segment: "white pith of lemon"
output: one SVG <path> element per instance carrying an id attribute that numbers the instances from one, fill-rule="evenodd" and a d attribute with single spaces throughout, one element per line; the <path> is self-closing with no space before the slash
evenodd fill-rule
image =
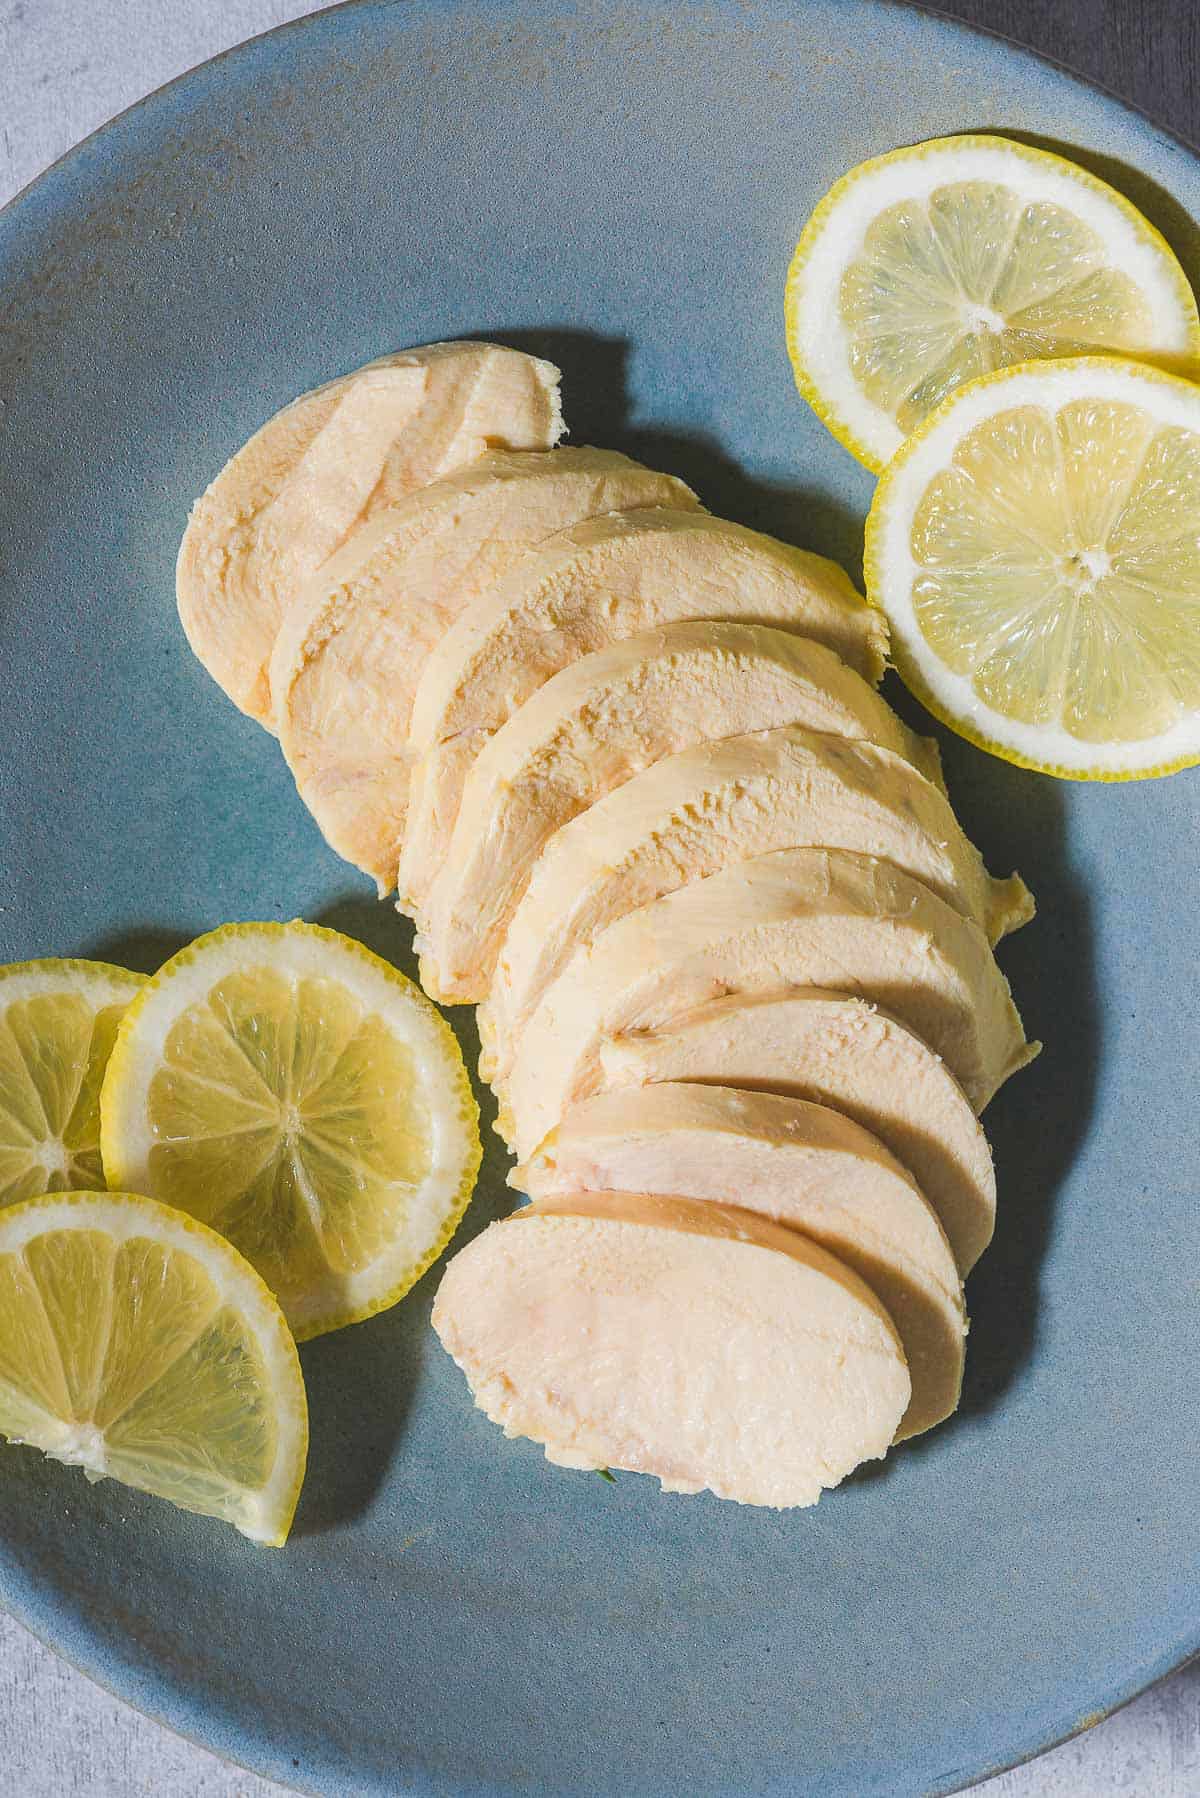
<path id="1" fill-rule="evenodd" d="M 362 1320 L 400 1299 L 448 1242 L 470 1197 L 481 1154 L 477 1112 L 460 1051 L 447 1023 L 413 983 L 361 945 L 330 930 L 297 922 L 231 925 L 202 937 L 163 966 L 122 1022 L 102 1093 L 102 1142 L 109 1181 L 177 1205 L 231 1238 L 277 1295 L 298 1340 Z"/>
<path id="2" fill-rule="evenodd" d="M 140 1195 L 74 1192 L 35 1198 L 0 1212 L 0 1434 L 84 1471 L 93 1482 L 105 1476 L 231 1524 L 254 1541 L 279 1546 L 287 1537 L 304 1475 L 308 1435 L 305 1391 L 295 1346 L 277 1304 L 257 1274 L 226 1241 L 195 1221 Z"/>
<path id="3" fill-rule="evenodd" d="M 1005 369 L 963 388 L 921 425 L 882 475 L 868 521 L 865 563 L 868 593 L 890 618 L 893 657 L 904 681 L 936 715 L 973 742 L 1022 765 L 1065 777 L 1117 780 L 1163 774 L 1200 760 L 1200 388 L 1161 372 L 1110 358 L 1092 357 Z"/>
<path id="4" fill-rule="evenodd" d="M 81 960 L 47 959 L 0 967 L 0 1207 L 51 1191 L 104 1188 L 99 1139 L 99 1095 L 103 1074 L 121 1016 L 144 983 L 144 977 L 104 963 Z"/>
<path id="5" fill-rule="evenodd" d="M 1188 281 L 1164 238 L 1122 194 L 1066 159 L 1002 137 L 970 135 L 935 140 L 886 154 L 850 170 L 821 201 L 800 237 L 787 278 L 786 331 L 797 384 L 827 426 L 860 461 L 879 471 L 915 426 L 961 384 L 1002 367 L 1037 359 L 1105 352 L 1152 360 L 1179 372 L 1194 370 L 1200 358 L 1200 323 Z"/>

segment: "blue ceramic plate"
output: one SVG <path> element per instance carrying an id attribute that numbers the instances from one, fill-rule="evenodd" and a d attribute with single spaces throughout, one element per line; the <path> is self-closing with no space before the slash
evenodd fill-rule
<path id="1" fill-rule="evenodd" d="M 1120 788 L 1073 788 L 1013 770 L 950 740 L 947 773 L 964 819 L 999 872 L 1020 865 L 1042 909 L 1003 957 L 1042 1057 L 989 1111 L 1002 1191 L 998 1241 L 971 1281 L 972 1337 L 965 1403 L 955 1422 L 803 1513 L 777 1515 L 557 1470 L 486 1423 L 427 1326 L 435 1272 L 399 1310 L 305 1349 L 313 1422 L 311 1473 L 288 1551 L 258 1552 L 228 1531 L 10 1449 L 0 1452 L 0 1599 L 55 1647 L 134 1704 L 237 1761 L 319 1793 L 900 1795 L 952 1790 L 1095 1719 L 1198 1648 L 1200 1287 L 1197 1270 L 1197 776 Z M 688 478 L 712 508 L 856 564 L 871 484 L 793 395 L 781 328 L 782 281 L 795 236 L 816 199 L 849 164 L 900 143 L 958 130 L 1001 129 L 1061 142 L 1139 201 L 1196 273 L 1200 169 L 1190 153 L 1111 100 L 1007 46 L 925 15 L 861 0 L 361 3 L 255 41 L 158 94 L 71 154 L 0 217 L 1 958 L 84 953 L 150 969 L 187 937 L 227 919 L 302 915 L 348 929 L 411 970 L 408 929 L 321 845 L 270 739 L 230 707 L 189 655 L 174 615 L 172 561 L 190 500 L 259 422 L 299 391 L 398 345 L 468 334 L 493 335 L 558 359 L 575 440 L 621 447 Z M 504 1163 L 493 1138 L 468 1232 L 504 1207 Z"/>

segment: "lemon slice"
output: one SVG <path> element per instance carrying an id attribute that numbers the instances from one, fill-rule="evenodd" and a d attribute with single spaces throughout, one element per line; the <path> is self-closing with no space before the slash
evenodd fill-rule
<path id="1" fill-rule="evenodd" d="M 65 1189 L 103 1189 L 105 1183 L 99 1147 L 99 1094 L 103 1075 L 121 1015 L 144 983 L 144 977 L 107 964 L 87 961 L 46 959 L 0 967 L 0 1207 L 40 1194 Z"/>
<path id="2" fill-rule="evenodd" d="M 107 1476 L 196 1512 L 221 1518 L 255 1541 L 280 1546 L 287 1537 L 304 1474 L 308 1435 L 305 1391 L 296 1349 L 278 1306 L 252 1268 L 217 1234 L 151 1200 L 122 1193 L 71 1192 L 27 1201 L 0 1212 L 0 1434 L 83 1470 L 92 1482 Z"/>
<path id="3" fill-rule="evenodd" d="M 785 321 L 797 385 L 829 428 L 858 459 L 878 471 L 920 421 L 961 384 L 999 368 L 1032 360 L 1107 351 L 1160 361 L 1178 372 L 1190 372 L 1200 352 L 1196 303 L 1182 270 L 1164 239 L 1123 196 L 1066 159 L 1004 139 L 979 135 L 937 139 L 870 160 L 849 172 L 821 201 L 797 244 L 787 283 Z"/>
<path id="4" fill-rule="evenodd" d="M 880 479 L 867 527 L 866 568 L 869 593 L 890 618 L 894 659 L 904 680 L 935 714 L 966 738 L 1020 765 L 1067 777 L 1118 780 L 1166 773 L 1200 760 L 1200 388 L 1161 372 L 1108 358 L 1087 358 L 1004 370 L 962 389 L 916 431 Z"/>
<path id="5" fill-rule="evenodd" d="M 131 1007 L 120 1028 L 102 1094 L 102 1145 L 110 1182 L 149 1193 L 210 1223 L 244 1253 L 277 1295 L 295 1335 L 302 1340 L 359 1320 L 396 1303 L 437 1256 L 453 1232 L 470 1197 L 481 1154 L 477 1112 L 458 1045 L 444 1019 L 410 981 L 359 944 L 328 929 L 296 922 L 231 925 L 202 937 L 164 965 Z"/>

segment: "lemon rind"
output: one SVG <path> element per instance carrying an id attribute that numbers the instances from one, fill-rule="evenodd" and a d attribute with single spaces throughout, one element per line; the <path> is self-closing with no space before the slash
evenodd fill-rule
<path id="1" fill-rule="evenodd" d="M 867 442 L 861 430 L 856 429 L 826 385 L 812 376 L 802 341 L 801 316 L 814 257 L 832 217 L 852 190 L 884 169 L 963 151 L 997 151 L 1015 155 L 1027 166 L 1052 173 L 1099 201 L 1106 201 L 1159 263 L 1165 285 L 1177 305 L 1183 341 L 1161 346 L 1161 352 L 1200 366 L 1200 313 L 1185 272 L 1166 238 L 1123 193 L 1069 159 L 992 132 L 944 136 L 894 150 L 863 162 L 847 172 L 824 195 L 804 227 L 792 256 L 785 287 L 785 332 L 796 388 L 837 440 L 863 465 L 878 475 L 904 439 L 894 421 L 887 421 L 898 436 L 894 447 L 884 451 Z M 826 307 L 824 330 L 833 329 Z M 874 407 L 881 420 L 887 416 Z"/>
<path id="2" fill-rule="evenodd" d="M 78 992 L 87 998 L 91 987 L 105 987 L 115 992 L 132 987 L 134 997 L 147 980 L 146 975 L 110 963 L 82 958 L 48 958 L 31 959 L 0 966 L 0 1009 L 18 1000 L 3 989 L 11 983 L 28 984 L 31 994 L 54 992 Z"/>

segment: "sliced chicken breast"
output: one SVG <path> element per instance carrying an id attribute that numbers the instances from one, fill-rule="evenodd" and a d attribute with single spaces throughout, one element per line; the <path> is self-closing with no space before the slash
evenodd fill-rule
<path id="1" fill-rule="evenodd" d="M 963 1372 L 966 1318 L 958 1269 L 936 1214 L 907 1171 L 859 1125 L 825 1107 L 786 1097 L 683 1084 L 665 1084 L 599 1095 L 572 1108 L 510 1182 L 539 1200 L 584 1192 L 610 1191 L 671 1196 L 737 1206 L 803 1232 L 862 1278 L 883 1304 L 899 1332 L 913 1385 L 910 1402 L 897 1431 L 897 1441 L 922 1433 L 950 1416 L 958 1405 Z"/>
<path id="2" fill-rule="evenodd" d="M 1027 1043 L 1010 992 L 982 932 L 912 877 L 874 858 L 821 848 L 768 853 L 701 880 L 620 919 L 574 957 L 537 1006 L 516 1048 L 497 1126 L 525 1161 L 572 1103 L 597 1091 L 603 1079 L 600 1054 L 606 1040 L 631 1032 L 656 1029 L 727 992 L 758 993 L 792 987 L 836 988 L 881 1003 L 941 1055 L 979 1111 L 1003 1081 L 1037 1052 Z"/>
<path id="3" fill-rule="evenodd" d="M 278 733 L 301 795 L 333 849 L 375 877 L 382 896 L 393 888 L 405 824 L 410 763 L 408 740 L 412 700 L 425 658 L 461 611 L 544 537 L 583 517 L 632 506 L 686 505 L 693 497 L 683 484 L 610 451 L 560 448 L 542 453 L 493 452 L 369 519 L 323 567 L 287 615 L 274 648 L 270 676 Z"/>
<path id="4" fill-rule="evenodd" d="M 936 748 L 909 731 L 876 693 L 824 646 L 772 627 L 686 621 L 628 639 L 571 664 L 540 688 L 488 742 L 471 769 L 445 862 L 419 916 L 422 979 L 431 995 L 447 1002 L 480 1000 L 487 994 L 506 931 L 541 850 L 556 830 L 644 768 L 693 744 L 794 722 L 817 731 L 878 742 L 937 777 Z"/>
<path id="5" fill-rule="evenodd" d="M 433 1307 L 434 1329 L 467 1378 L 477 1405 L 510 1436 L 529 1436 L 555 1464 L 575 1468 L 612 1468 L 652 1474 L 668 1492 L 705 1491 L 742 1503 L 781 1507 L 810 1505 L 862 1462 L 884 1456 L 910 1400 L 910 1378 L 893 1322 L 870 1288 L 834 1257 L 800 1234 L 722 1206 L 613 1194 L 575 1196 L 528 1208 L 483 1233 L 450 1261 Z"/>
<path id="6" fill-rule="evenodd" d="M 781 994 L 734 994 L 714 1001 L 658 1029 L 624 1034 L 601 1046 L 601 1065 L 605 1089 L 636 1087 L 649 1082 L 687 1082 L 785 1094 L 835 1108 L 870 1131 L 909 1170 L 938 1215 L 964 1279 L 992 1238 L 996 1208 L 996 1177 L 986 1137 L 962 1089 L 940 1058 L 909 1030 L 885 1012 L 863 1000 L 817 989 Z"/>
<path id="7" fill-rule="evenodd" d="M 533 1008 L 576 949 L 589 944 L 614 920 L 685 884 L 766 851 L 811 845 L 869 853 L 906 870 L 983 929 L 991 941 L 1032 914 L 1032 901 L 1020 878 L 997 882 L 988 875 L 978 852 L 962 833 L 946 795 L 891 750 L 790 726 L 695 745 L 646 769 L 564 825 L 545 843 L 504 939 L 487 1000 L 490 1040 L 498 1044 L 517 1039 Z M 502 1060 L 492 1072 L 508 1071 Z"/>
<path id="8" fill-rule="evenodd" d="M 450 342 L 391 354 L 301 397 L 275 416 L 228 462 L 192 510 L 177 564 L 177 599 L 183 627 L 196 656 L 236 705 L 271 729 L 274 725 L 267 669 L 279 626 L 301 587 L 367 517 L 494 448 L 543 450 L 557 443 L 563 428 L 557 368 L 521 352 L 486 343 Z"/>
<path id="9" fill-rule="evenodd" d="M 468 771 L 484 743 L 547 679 L 577 659 L 622 638 L 686 619 L 741 621 L 790 628 L 823 643 L 872 684 L 881 678 L 888 644 L 884 615 L 864 602 L 838 565 L 700 511 L 662 508 L 589 519 L 546 541 L 462 615 L 429 655 L 414 702 L 410 740 L 415 758 L 407 833 L 397 886 L 408 910 L 419 908 L 444 860 Z"/>

